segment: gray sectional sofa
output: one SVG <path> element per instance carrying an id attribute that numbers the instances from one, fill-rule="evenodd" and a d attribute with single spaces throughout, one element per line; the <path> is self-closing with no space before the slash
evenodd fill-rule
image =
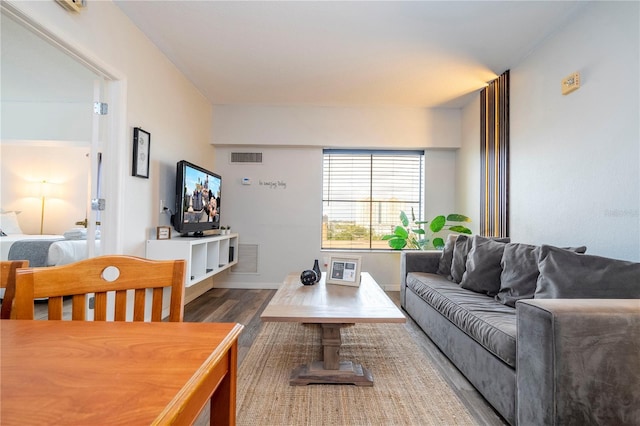
<path id="1" fill-rule="evenodd" d="M 511 424 L 525 425 L 588 424 L 640 424 L 640 264 L 584 254 L 584 247 L 563 249 L 554 247 L 511 243 L 482 237 L 450 236 L 442 252 L 404 251 L 401 257 L 401 305 L 430 338 L 467 378 L 504 419 Z"/>

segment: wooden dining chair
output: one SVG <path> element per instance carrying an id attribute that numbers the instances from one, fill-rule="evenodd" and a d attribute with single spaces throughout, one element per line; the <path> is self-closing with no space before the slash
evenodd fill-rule
<path id="1" fill-rule="evenodd" d="M 145 321 L 145 308 L 147 304 L 147 289 L 152 289 L 151 312 L 151 321 L 162 321 L 163 290 L 167 287 L 171 288 L 169 321 L 178 322 L 183 321 L 183 313 L 185 260 L 151 260 L 137 257 L 121 255 L 106 255 L 92 258 L 61 266 L 24 269 L 18 269 L 16 275 L 16 285 L 15 310 L 17 319 L 34 319 L 34 298 L 48 298 L 48 320 L 63 320 L 63 297 L 72 296 L 72 320 L 86 320 L 86 306 L 89 293 L 94 295 L 94 321 L 106 321 L 108 317 L 107 292 L 115 292 L 115 303 L 113 303 L 113 320 L 118 321 L 126 321 L 128 308 L 127 301 L 127 290 L 133 290 L 133 321 Z"/>
<path id="2" fill-rule="evenodd" d="M 26 268 L 30 265 L 28 260 L 14 260 L 12 261 L 1 261 L 0 264 L 1 269 L 0 284 L 0 288 L 4 288 L 5 290 L 0 311 L 0 319 L 11 319 L 12 311 L 16 287 L 16 272 L 18 268 Z"/>

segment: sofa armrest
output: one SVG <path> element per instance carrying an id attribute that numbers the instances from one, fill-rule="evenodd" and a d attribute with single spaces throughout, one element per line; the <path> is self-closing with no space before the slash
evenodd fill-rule
<path id="1" fill-rule="evenodd" d="M 640 418 L 640 299 L 537 299 L 517 302 L 517 417 L 519 425 L 543 424 L 547 425 L 570 424 L 636 424 Z"/>
<path id="2" fill-rule="evenodd" d="M 425 251 L 418 250 L 414 251 L 402 251 L 401 256 L 401 275 L 400 286 L 401 306 L 405 307 L 405 300 L 406 278 L 408 273 L 415 272 L 436 273 L 438 268 L 439 262 L 442 252 L 433 250 L 431 251 Z"/>

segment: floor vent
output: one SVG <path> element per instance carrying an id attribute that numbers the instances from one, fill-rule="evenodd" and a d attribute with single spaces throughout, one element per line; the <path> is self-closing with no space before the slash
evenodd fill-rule
<path id="1" fill-rule="evenodd" d="M 261 164 L 263 155 L 262 153 L 240 152 L 230 152 L 230 160 L 231 164 L 248 164 L 246 163 L 255 164 Z"/>
<path id="2" fill-rule="evenodd" d="M 239 244 L 238 249 L 238 263 L 231 267 L 231 273 L 242 273 L 253 274 L 258 273 L 258 244 Z"/>

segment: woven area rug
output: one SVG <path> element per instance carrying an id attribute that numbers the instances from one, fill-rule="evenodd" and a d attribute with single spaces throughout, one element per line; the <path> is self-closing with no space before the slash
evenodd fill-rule
<path id="1" fill-rule="evenodd" d="M 477 424 L 466 409 L 401 324 L 358 324 L 342 329 L 341 359 L 357 362 L 371 370 L 374 380 L 374 387 L 361 387 L 350 385 L 323 385 L 289 386 L 290 371 L 301 364 L 321 359 L 320 326 L 311 324 L 281 323 L 265 323 L 238 370 L 237 425 L 468 425 Z"/>

